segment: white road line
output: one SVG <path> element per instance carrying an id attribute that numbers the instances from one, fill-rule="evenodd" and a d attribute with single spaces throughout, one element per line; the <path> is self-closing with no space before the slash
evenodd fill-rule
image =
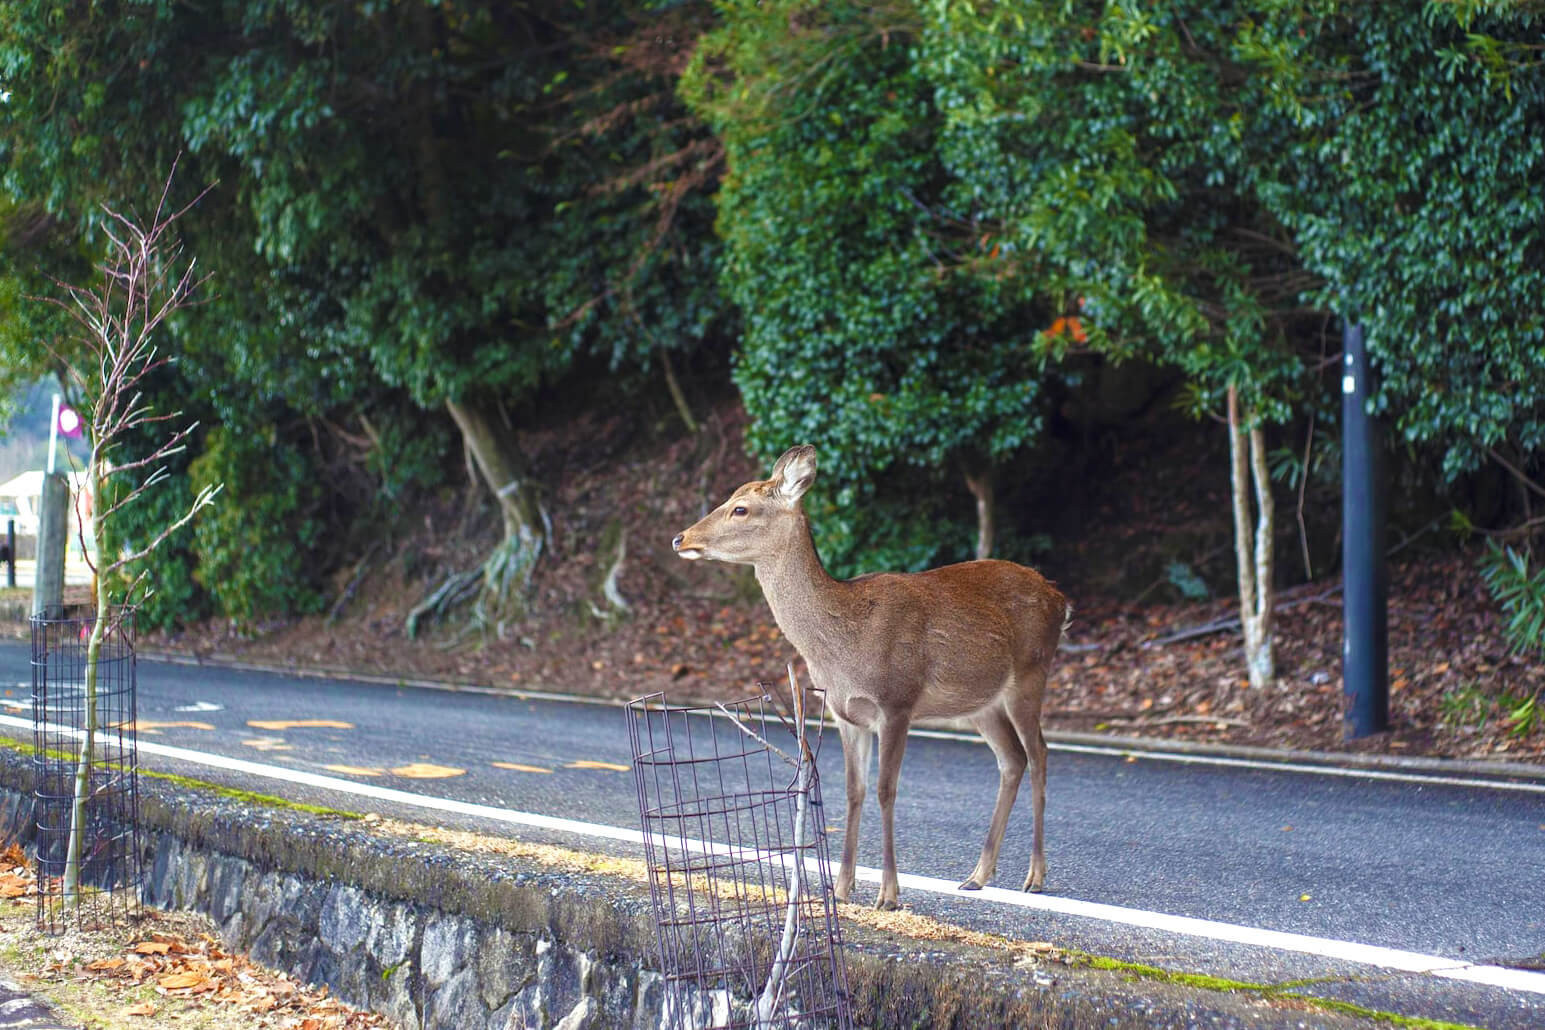
<path id="1" fill-rule="evenodd" d="M 1165 762 L 1177 764 L 1205 765 L 1347 778 L 1510 791 L 1545 795 L 1545 781 L 1510 780 L 1402 772 L 1383 769 L 1338 766 L 1172 752 L 1048 741 L 1048 748 L 1052 751 Z M 980 739 L 975 734 L 948 730 L 914 730 L 911 735 L 979 743 Z"/>
<path id="2" fill-rule="evenodd" d="M 1483 985 L 1545 995 L 1545 973 L 1478 964 L 1428 954 L 1040 894 L 1032 894 L 992 887 L 964 893 L 952 881 L 901 873 L 900 884 L 910 890 L 950 896 L 956 900 L 996 903 L 1202 938 L 1299 953 L 1413 973 L 1426 974 Z M 497 822 L 643 845 L 642 831 L 544 815 L 416 793 L 143 740 L 138 741 L 139 751 L 197 764 L 436 811 L 466 815 Z M 32 720 L 0 715 L 0 725 L 31 730 Z M 859 866 L 856 876 L 865 882 L 880 883 L 881 871 Z"/>

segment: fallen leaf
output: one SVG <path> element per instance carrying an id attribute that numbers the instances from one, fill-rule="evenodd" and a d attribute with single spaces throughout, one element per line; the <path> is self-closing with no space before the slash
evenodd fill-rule
<path id="1" fill-rule="evenodd" d="M 136 953 L 141 954 L 166 955 L 170 950 L 170 943 L 162 941 L 143 941 L 134 945 L 132 950 Z"/>
<path id="2" fill-rule="evenodd" d="M 191 970 L 170 973 L 160 977 L 156 981 L 157 985 L 168 990 L 180 990 L 199 986 L 207 982 L 207 978 L 203 973 Z"/>
<path id="3" fill-rule="evenodd" d="M 495 761 L 490 763 L 493 767 L 503 769 L 523 772 L 545 774 L 550 774 L 552 770 L 541 767 L 516 763 Z"/>
<path id="4" fill-rule="evenodd" d="M 420 762 L 392 768 L 390 772 L 399 777 L 421 779 L 447 778 L 465 775 L 465 769 Z"/>
<path id="5" fill-rule="evenodd" d="M 301 719 L 281 720 L 248 720 L 248 725 L 254 728 L 276 731 L 281 731 L 294 728 L 321 728 L 354 729 L 354 724 L 338 720 L 324 719 Z"/>
<path id="6" fill-rule="evenodd" d="M 363 767 L 335 764 L 324 765 L 325 770 L 345 775 L 373 777 L 382 775 L 382 770 L 378 768 Z"/>
<path id="7" fill-rule="evenodd" d="M 154 1015 L 157 1011 L 156 1006 L 151 1002 L 147 1001 L 142 1003 L 132 1006 L 124 1010 L 123 1014 L 127 1016 L 142 1016 L 146 1017 Z"/>

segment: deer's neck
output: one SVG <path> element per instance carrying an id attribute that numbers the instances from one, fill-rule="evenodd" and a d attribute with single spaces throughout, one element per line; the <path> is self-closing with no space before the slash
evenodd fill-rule
<path id="1" fill-rule="evenodd" d="M 789 546 L 781 550 L 776 557 L 755 565 L 756 576 L 780 630 L 808 663 L 819 663 L 828 655 L 840 652 L 842 645 L 840 638 L 844 630 L 851 625 L 846 585 L 833 579 L 820 563 L 807 523 L 794 534 Z"/>

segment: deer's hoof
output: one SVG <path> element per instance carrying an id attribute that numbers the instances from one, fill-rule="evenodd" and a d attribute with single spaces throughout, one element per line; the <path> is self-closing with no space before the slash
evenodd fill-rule
<path id="1" fill-rule="evenodd" d="M 973 878 L 969 878 L 958 885 L 958 889 L 965 891 L 977 891 L 982 889 L 983 885 L 979 883 Z"/>
<path id="2" fill-rule="evenodd" d="M 874 908 L 879 911 L 894 911 L 900 908 L 899 902 L 895 899 L 889 899 L 882 897 L 876 900 Z"/>

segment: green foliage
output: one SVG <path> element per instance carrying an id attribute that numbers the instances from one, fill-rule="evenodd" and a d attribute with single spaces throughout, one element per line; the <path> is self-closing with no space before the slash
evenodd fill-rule
<path id="1" fill-rule="evenodd" d="M 1488 539 L 1486 553 L 1481 557 L 1480 567 L 1486 586 L 1506 617 L 1505 634 L 1515 651 L 1545 653 L 1545 567 L 1531 570 L 1528 555 Z"/>
<path id="2" fill-rule="evenodd" d="M 838 507 L 868 504 L 897 463 L 997 460 L 1036 439 L 1036 409 L 1004 386 L 1036 387 L 1038 356 L 1083 345 L 1118 359 L 1134 354 L 1184 370 L 1196 412 L 1218 411 L 1226 388 L 1237 388 L 1251 417 L 1277 421 L 1333 405 L 1336 322 L 1354 311 L 1364 322 L 1381 381 L 1373 402 L 1411 442 L 1441 448 L 1449 477 L 1496 456 L 1528 474 L 1545 438 L 1545 193 L 1545 137 L 1526 128 L 1545 120 L 1545 73 L 1538 61 L 1540 7 L 1533 3 L 1474 3 L 1417 17 L 1401 5 L 1350 6 L 1329 0 L 1276 0 L 1263 4 L 1016 3 L 722 4 L 724 25 L 699 51 L 686 94 L 723 137 L 731 168 L 720 196 L 720 230 L 729 249 L 724 284 L 747 316 L 738 381 L 754 418 L 753 445 L 768 456 L 797 439 L 828 441 L 840 483 Z M 1499 88 L 1497 54 L 1507 61 L 1505 88 Z"/>
<path id="3" fill-rule="evenodd" d="M 445 477 L 432 467 L 446 447 L 444 404 L 468 396 L 517 412 L 565 379 L 581 355 L 602 355 L 620 376 L 648 368 L 656 350 L 691 351 L 720 344 L 728 310 L 714 285 L 718 246 L 711 230 L 715 145 L 673 96 L 675 71 L 705 4 L 541 3 L 520 5 L 217 0 L 209 4 L 19 0 L 0 19 L 0 250 L 0 378 L 24 366 L 32 376 L 50 360 L 30 313 L 15 298 L 35 290 L 30 268 L 67 275 L 57 253 L 44 254 L 15 225 L 45 224 L 92 256 L 101 243 L 99 201 L 143 213 L 177 153 L 184 154 L 174 204 L 190 199 L 183 184 L 221 183 L 183 225 L 187 248 L 219 272 L 217 300 L 178 322 L 165 345 L 179 360 L 180 403 L 231 429 L 273 426 L 280 451 L 303 437 L 319 470 L 373 434 L 371 451 L 343 461 L 372 471 L 378 503 L 328 499 L 329 539 L 341 537 L 362 510 L 388 515 L 406 484 Z M 201 551 L 220 567 L 200 572 L 241 620 L 286 603 L 313 605 L 311 594 L 263 595 L 277 562 L 309 575 L 345 549 L 224 550 L 206 533 Z M 441 423 L 394 418 L 406 397 Z M 313 500 L 283 497 L 278 507 L 312 513 Z M 301 478 L 287 466 L 276 488 Z"/>
<path id="4" fill-rule="evenodd" d="M 1483 732 L 1495 720 L 1511 738 L 1524 738 L 1545 728 L 1545 704 L 1539 694 L 1527 694 L 1505 689 L 1495 695 L 1486 693 L 1473 683 L 1445 691 L 1439 702 L 1442 722 L 1457 729 Z"/>
<path id="5" fill-rule="evenodd" d="M 0 30 L 0 377 L 32 378 L 54 365 L 52 314 L 22 298 L 47 291 L 45 272 L 76 281 L 102 243 L 98 201 L 143 214 L 177 152 L 185 153 L 175 204 L 210 180 L 221 184 L 184 223 L 187 247 L 220 273 L 217 300 L 171 327 L 179 403 L 230 434 L 268 426 L 282 464 L 240 496 L 275 490 L 270 524 L 301 520 L 289 549 L 265 550 L 259 518 L 219 509 L 232 537 L 158 554 L 158 597 L 251 620 L 314 596 L 265 597 L 274 561 L 321 572 L 363 523 L 445 473 L 445 402 L 471 396 L 521 416 L 603 366 L 629 391 L 667 348 L 686 359 L 743 329 L 733 374 L 752 417 L 749 444 L 766 459 L 797 441 L 821 446 L 822 493 L 811 497 L 825 555 L 838 571 L 923 565 L 967 554 L 973 536 L 963 475 L 1011 468 L 1040 443 L 1057 357 L 1079 349 L 1182 369 L 1193 410 L 1215 413 L 1232 385 L 1254 415 L 1279 423 L 1310 413 L 1333 436 L 1337 322 L 1353 309 L 1364 320 L 1380 381 L 1373 403 L 1413 445 L 1437 451 L 1451 479 L 1492 459 L 1539 478 L 1545 429 L 1545 142 L 1540 0 L 1485 0 L 1377 5 L 1308 0 L 1173 4 L 804 0 L 496 4 L 13 0 Z M 225 438 L 200 468 L 236 470 L 238 445 Z M 1039 527 L 1003 519 L 1004 547 L 1019 547 Z M 296 489 L 304 468 L 331 487 L 326 502 Z M 207 598 L 188 570 L 209 555 L 204 579 L 227 593 Z M 1273 468 L 1291 482 L 1302 458 L 1282 452 Z"/>
<path id="6" fill-rule="evenodd" d="M 728 169 L 718 196 L 719 226 L 727 250 L 722 282 L 743 313 L 745 328 L 734 376 L 753 421 L 750 446 L 769 459 L 792 443 L 817 442 L 830 512 L 816 513 L 824 556 L 839 572 L 877 566 L 917 567 L 962 550 L 970 532 L 950 526 L 932 498 L 944 482 L 961 499 L 960 471 L 1000 462 L 1032 443 L 1040 427 L 1041 357 L 1036 338 L 1051 320 L 1046 309 L 990 276 L 958 275 L 952 266 L 967 183 L 952 176 L 938 153 L 942 117 L 934 102 L 935 86 L 912 59 L 919 17 L 908 5 L 773 3 L 721 6 L 723 25 L 700 45 L 683 89 L 724 143 Z"/>
<path id="7" fill-rule="evenodd" d="M 193 534 L 185 532 L 170 537 L 134 570 L 124 570 L 113 592 L 136 606 L 136 621 L 141 630 L 167 629 L 193 622 L 212 613 L 211 599 L 195 577 L 197 563 L 193 548 Z M 186 465 L 172 464 L 167 480 L 118 511 L 106 524 L 97 545 L 99 556 L 138 551 L 155 538 L 163 529 L 186 512 L 188 501 L 197 494 L 188 484 Z M 145 577 L 134 597 L 125 593 L 142 570 Z M 201 521 L 220 511 L 220 503 L 200 514 Z M 118 483 L 120 492 L 130 488 L 129 484 Z M 221 504 L 228 503 L 222 495 Z"/>
<path id="8" fill-rule="evenodd" d="M 1506 92 L 1497 89 L 1479 57 L 1455 62 L 1448 55 L 1480 33 L 1517 45 L 1539 47 L 1539 8 L 1529 4 L 1469 4 L 1457 23 L 1431 4 L 1426 18 L 1416 18 L 1397 4 L 1345 8 L 1327 3 L 1312 5 L 1314 18 L 1274 17 L 1249 37 L 1254 53 L 1270 66 L 1296 69 L 1260 112 L 1267 121 L 1282 120 L 1282 146 L 1264 155 L 1255 174 L 1257 191 L 1292 233 L 1301 263 L 1324 284 L 1305 298 L 1328 310 L 1356 309 L 1364 321 L 1380 381 L 1374 409 L 1389 414 L 1408 440 L 1439 445 L 1449 477 L 1474 468 L 1495 449 L 1533 456 L 1545 442 L 1545 317 L 1538 302 L 1545 285 L 1545 142 L 1531 127 L 1545 119 L 1545 64 L 1516 68 Z"/>
<path id="9" fill-rule="evenodd" d="M 319 487 L 307 460 L 293 448 L 276 442 L 271 431 L 238 432 L 221 426 L 209 432 L 203 452 L 188 467 L 188 482 L 194 493 L 207 486 L 225 484 L 221 502 L 207 510 L 194 525 L 193 551 L 197 561 L 195 578 L 223 613 L 239 626 L 250 627 L 275 614 L 316 612 L 322 601 L 313 566 L 294 560 L 314 552 L 318 527 L 310 515 L 318 502 Z"/>

